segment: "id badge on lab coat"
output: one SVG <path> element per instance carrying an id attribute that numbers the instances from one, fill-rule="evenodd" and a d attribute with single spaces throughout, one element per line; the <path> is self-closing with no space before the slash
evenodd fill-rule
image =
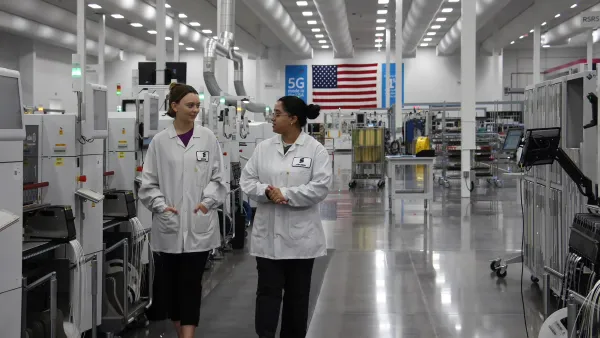
<path id="1" fill-rule="evenodd" d="M 298 167 L 307 168 L 311 168 L 312 163 L 312 159 L 308 157 L 295 157 L 293 160 L 292 167 Z"/>
<path id="2" fill-rule="evenodd" d="M 197 151 L 196 153 L 197 157 L 197 161 L 209 162 L 209 152 L 207 151 Z"/>

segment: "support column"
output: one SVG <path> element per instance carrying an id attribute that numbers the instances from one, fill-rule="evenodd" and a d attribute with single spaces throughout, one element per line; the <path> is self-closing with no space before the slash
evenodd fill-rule
<path id="1" fill-rule="evenodd" d="M 386 91 L 385 95 L 386 99 L 386 102 L 382 102 L 385 108 L 389 108 L 391 105 L 391 84 L 392 82 L 390 77 L 391 73 L 391 65 L 390 61 L 391 57 L 391 28 L 389 23 L 386 29 L 386 35 L 385 39 L 386 47 L 386 72 L 385 76 L 386 80 Z"/>
<path id="2" fill-rule="evenodd" d="M 165 85 L 164 80 L 166 64 L 166 13 L 165 0 L 156 0 L 156 32 L 157 30 L 156 39 L 156 85 Z M 162 101 L 164 99 L 164 95 L 163 91 L 158 91 Z"/>
<path id="3" fill-rule="evenodd" d="M 82 91 L 85 89 L 86 81 L 87 58 L 86 51 L 86 20 L 85 11 L 86 9 L 85 0 L 77 0 L 77 53 L 80 58 L 79 62 L 81 71 L 81 82 L 83 86 Z M 82 110 L 85 109 L 85 95 L 82 95 L 81 103 L 82 105 Z"/>
<path id="4" fill-rule="evenodd" d="M 589 29 L 591 30 L 588 32 L 587 47 L 587 60 L 588 70 L 591 71 L 593 67 L 592 63 L 593 61 L 593 43 L 594 45 L 593 38 L 593 30 Z"/>
<path id="5" fill-rule="evenodd" d="M 541 29 L 539 24 L 534 25 L 533 49 L 533 85 L 537 84 L 541 82 Z"/>
<path id="6" fill-rule="evenodd" d="M 396 59 L 396 84 L 395 89 L 396 93 L 396 97 L 395 116 L 397 120 L 402 118 L 402 84 L 404 76 L 403 73 L 403 14 L 403 0 L 396 0 L 396 18 L 395 37 L 396 41 L 395 45 Z"/>
<path id="7" fill-rule="evenodd" d="M 180 48 L 179 43 L 180 37 L 180 33 L 179 29 L 180 25 L 180 21 L 178 15 L 176 15 L 174 21 L 174 29 L 173 27 L 174 35 L 173 40 L 174 52 L 173 61 L 175 62 L 179 62 L 180 60 Z"/>
<path id="8" fill-rule="evenodd" d="M 107 15 L 103 14 L 100 19 L 99 47 L 98 56 L 98 70 L 97 68 L 98 76 L 98 83 L 101 85 L 105 85 L 105 54 L 104 49 L 105 51 L 106 31 L 106 16 Z"/>
<path id="9" fill-rule="evenodd" d="M 475 75 L 476 55 L 476 0 L 464 0 L 461 2 L 462 10 L 461 60 L 461 126 L 462 130 L 461 137 L 461 166 L 462 170 L 461 189 L 461 197 L 466 198 L 470 198 L 470 191 L 471 181 L 475 181 L 475 177 L 470 177 L 472 152 L 475 148 L 475 135 L 476 131 L 475 118 L 476 74 Z"/>

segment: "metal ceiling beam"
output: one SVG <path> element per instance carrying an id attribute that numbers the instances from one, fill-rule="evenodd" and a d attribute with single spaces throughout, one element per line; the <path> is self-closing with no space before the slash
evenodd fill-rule
<path id="1" fill-rule="evenodd" d="M 345 0 L 314 0 L 316 8 L 320 16 L 326 31 L 329 37 L 334 50 L 334 58 L 353 58 L 354 54 L 354 51 L 352 39 L 350 32 Z"/>
<path id="2" fill-rule="evenodd" d="M 414 0 L 407 15 L 406 21 L 403 29 L 404 53 L 411 53 L 415 52 L 419 43 L 429 27 L 436 14 L 444 2 L 444 0 Z"/>
<path id="3" fill-rule="evenodd" d="M 511 0 L 496 0 L 492 1 L 488 0 L 477 0 L 476 5 L 476 22 L 477 30 L 484 26 L 500 12 Z M 446 34 L 440 42 L 437 48 L 437 55 L 451 55 L 460 47 L 462 28 L 462 18 L 460 18 L 450 30 Z"/>

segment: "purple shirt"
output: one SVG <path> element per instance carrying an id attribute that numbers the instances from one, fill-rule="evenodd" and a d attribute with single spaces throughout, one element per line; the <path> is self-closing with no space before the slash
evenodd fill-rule
<path id="1" fill-rule="evenodd" d="M 194 127 L 187 132 L 183 134 L 178 135 L 178 136 L 185 146 L 187 147 L 188 144 L 193 135 L 193 133 Z"/>

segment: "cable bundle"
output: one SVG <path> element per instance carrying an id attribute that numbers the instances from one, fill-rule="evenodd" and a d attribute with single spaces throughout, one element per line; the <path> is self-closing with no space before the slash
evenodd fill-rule
<path id="1" fill-rule="evenodd" d="M 73 283 L 73 286 L 70 298 L 71 302 L 69 318 L 70 321 L 65 321 L 63 324 L 64 330 L 68 338 L 80 338 L 82 330 L 81 328 L 82 320 L 84 316 L 84 298 L 86 294 L 86 288 L 87 284 L 86 273 L 84 273 L 85 255 L 83 248 L 78 240 L 73 240 L 69 242 L 73 253 L 73 262 L 76 266 L 75 272 L 76 274 L 76 283 Z M 74 300 L 76 295 L 78 295 L 78 303 L 75 305 Z M 75 313 L 75 306 L 77 305 L 78 313 Z"/>
<path id="2" fill-rule="evenodd" d="M 146 267 L 142 262 L 142 257 L 145 245 L 147 241 L 147 232 L 137 217 L 130 218 L 130 222 L 132 229 L 132 246 L 133 256 L 131 260 L 132 268 L 135 272 L 129 274 L 129 280 L 128 282 L 130 286 L 134 291 L 134 302 L 138 301 L 141 296 L 141 291 L 143 276 L 145 276 L 146 271 Z M 151 265 L 154 262 L 150 262 Z"/>
<path id="3" fill-rule="evenodd" d="M 588 294 L 577 315 L 575 322 L 577 323 L 583 310 L 583 315 L 581 323 L 581 329 L 577 337 L 590 338 L 594 338 L 599 335 L 594 335 L 594 328 L 600 321 L 600 281 L 596 282 L 596 283 Z M 571 332 L 569 336 L 574 337 L 575 332 Z M 574 330 L 576 330 L 577 325 L 574 325 Z"/>

